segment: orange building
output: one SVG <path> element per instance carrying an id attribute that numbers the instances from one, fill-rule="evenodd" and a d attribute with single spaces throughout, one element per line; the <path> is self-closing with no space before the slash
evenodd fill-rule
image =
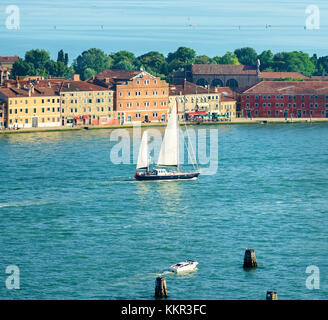
<path id="1" fill-rule="evenodd" d="M 114 106 L 117 119 L 119 119 L 121 124 L 125 123 L 146 122 L 155 122 L 166 121 L 167 117 L 169 94 L 169 85 L 165 81 L 146 72 L 141 70 L 118 70 L 108 69 L 98 74 L 94 79 L 90 80 L 96 84 L 105 86 L 114 90 Z"/>

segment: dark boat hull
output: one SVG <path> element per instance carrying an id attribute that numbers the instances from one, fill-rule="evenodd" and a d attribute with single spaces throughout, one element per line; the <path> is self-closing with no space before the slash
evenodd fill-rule
<path id="1" fill-rule="evenodd" d="M 198 177 L 200 173 L 199 172 L 191 173 L 180 173 L 182 172 L 174 174 L 167 175 L 163 175 L 145 174 L 136 174 L 135 176 L 136 180 L 142 181 L 145 180 L 184 180 L 193 179 Z"/>

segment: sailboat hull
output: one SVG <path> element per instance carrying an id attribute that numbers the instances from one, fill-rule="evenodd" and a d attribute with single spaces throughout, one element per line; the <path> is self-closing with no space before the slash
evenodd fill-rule
<path id="1" fill-rule="evenodd" d="M 139 173 L 135 175 L 135 179 L 140 181 L 145 180 L 186 180 L 197 179 L 200 173 L 198 172 L 190 172 L 188 173 L 179 172 L 175 173 L 170 173 L 163 175 L 158 175 L 151 173 L 147 173 L 141 174 Z"/>

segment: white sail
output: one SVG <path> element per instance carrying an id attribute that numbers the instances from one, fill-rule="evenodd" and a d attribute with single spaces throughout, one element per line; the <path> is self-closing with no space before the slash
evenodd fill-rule
<path id="1" fill-rule="evenodd" d="M 137 165 L 136 169 L 148 169 L 149 165 L 149 160 L 148 141 L 148 133 L 146 130 L 143 135 L 139 150 Z"/>
<path id="2" fill-rule="evenodd" d="M 157 164 L 159 166 L 178 166 L 179 154 L 179 128 L 177 112 L 177 108 L 173 106 L 171 113 L 169 117 L 168 122 L 161 147 Z"/>

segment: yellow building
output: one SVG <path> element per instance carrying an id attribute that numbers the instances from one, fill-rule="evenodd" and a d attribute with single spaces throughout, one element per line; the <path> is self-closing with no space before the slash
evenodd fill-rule
<path id="1" fill-rule="evenodd" d="M 216 87 L 206 88 L 186 81 L 181 85 L 170 85 L 169 107 L 170 109 L 176 106 L 176 101 L 178 101 L 179 113 L 180 119 L 187 119 L 191 116 L 202 116 L 208 118 L 216 118 L 223 117 L 231 119 L 236 118 L 236 100 L 232 98 L 233 93 L 229 87 Z"/>
<path id="2" fill-rule="evenodd" d="M 0 88 L 0 103 L 3 107 L 3 126 L 10 129 L 15 128 L 38 128 L 83 125 L 87 124 L 104 125 L 112 124 L 114 118 L 113 103 L 113 92 L 105 88 L 77 80 L 52 80 L 36 81 L 32 82 L 28 81 L 9 81 L 5 83 L 5 87 Z"/>
<path id="3" fill-rule="evenodd" d="M 31 83 L 30 85 L 24 84 L 23 86 L 18 82 L 15 86 L 8 81 L 5 88 L 0 88 L 0 98 L 5 104 L 5 113 L 4 126 L 7 128 L 16 128 L 47 127 L 56 127 L 60 126 L 60 100 L 58 95 L 56 95 L 54 89 L 49 87 L 35 87 Z"/>
<path id="4" fill-rule="evenodd" d="M 77 125 L 81 124 L 98 125 L 105 125 L 116 124 L 115 116 L 115 112 L 113 109 L 113 91 L 103 87 L 82 81 L 80 81 L 75 78 L 77 80 L 67 81 L 63 82 L 60 88 L 61 114 L 63 125 Z"/>

